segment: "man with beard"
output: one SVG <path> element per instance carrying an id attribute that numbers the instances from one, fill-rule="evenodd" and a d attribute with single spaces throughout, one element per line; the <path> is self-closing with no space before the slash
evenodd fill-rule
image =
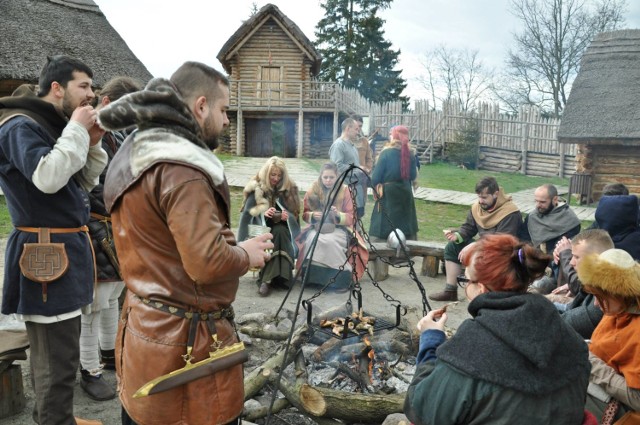
<path id="1" fill-rule="evenodd" d="M 522 223 L 522 215 L 518 208 L 504 192 L 493 177 L 484 177 L 475 185 L 475 192 L 478 196 L 478 201 L 472 205 L 466 220 L 457 231 L 449 229 L 443 230 L 445 236 L 449 242 L 445 245 L 444 254 L 446 277 L 446 285 L 444 291 L 430 295 L 429 298 L 435 301 L 458 301 L 456 278 L 461 274 L 461 261 L 465 253 L 464 248 L 473 241 L 474 236 L 479 235 L 498 233 L 506 233 L 517 237 Z"/>
<path id="2" fill-rule="evenodd" d="M 48 57 L 39 79 L 39 93 L 22 90 L 22 96 L 0 98 L 0 184 L 5 195 L 14 228 L 7 241 L 2 307 L 2 314 L 12 314 L 25 323 L 30 345 L 30 365 L 35 394 L 34 420 L 40 424 L 75 424 L 73 413 L 73 394 L 79 361 L 79 339 L 82 308 L 92 302 L 94 282 L 94 265 L 86 224 L 89 220 L 89 201 L 87 193 L 98 183 L 98 178 L 107 161 L 107 155 L 99 143 L 104 132 L 96 123 L 96 112 L 90 104 L 95 96 L 92 90 L 92 71 L 85 63 L 67 56 Z M 50 249 L 44 259 L 36 255 Z M 79 424 L 96 422 L 77 420 Z"/>
<path id="3" fill-rule="evenodd" d="M 522 241 L 531 242 L 533 246 L 540 247 L 545 253 L 552 254 L 556 245 L 563 237 L 570 239 L 580 232 L 580 220 L 566 203 L 559 205 L 557 188 L 551 184 L 545 184 L 535 189 L 534 196 L 536 209 L 525 218 L 519 236 Z M 537 280 L 531 285 L 534 291 L 547 294 L 557 286 L 557 265 L 551 261 L 552 274 Z"/>
<path id="4" fill-rule="evenodd" d="M 127 290 L 116 341 L 116 370 L 120 384 L 120 397 L 123 407 L 123 424 L 158 424 L 162 423 L 215 424 L 236 423 L 243 407 L 243 370 L 240 362 L 231 362 L 215 372 L 194 364 L 210 358 L 210 353 L 239 346 L 234 328 L 232 303 L 235 299 L 240 277 L 252 267 L 262 267 L 269 256 L 266 250 L 273 248 L 270 233 L 237 243 L 230 226 L 230 195 L 222 164 L 211 150 L 217 147 L 217 139 L 228 124 L 229 83 L 226 77 L 209 66 L 195 62 L 186 62 L 168 80 L 159 78 L 151 80 L 145 89 L 119 99 L 100 111 L 100 120 L 105 129 L 116 130 L 134 125 L 138 128 L 125 142 L 111 162 L 105 182 L 105 205 L 112 215 L 113 232 L 122 274 Z M 148 382 L 188 366 L 193 368 L 187 373 L 179 375 L 179 380 L 163 380 L 164 391 L 141 397 L 135 393 Z"/>

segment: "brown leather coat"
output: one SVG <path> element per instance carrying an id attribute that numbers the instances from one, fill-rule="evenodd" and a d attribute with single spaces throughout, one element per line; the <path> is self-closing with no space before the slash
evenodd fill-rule
<path id="1" fill-rule="evenodd" d="M 122 271 L 128 292 L 119 325 L 116 346 L 116 358 L 121 402 L 129 414 L 137 424 L 224 424 L 239 416 L 243 407 L 243 369 L 239 365 L 164 392 L 133 400 L 132 395 L 145 383 L 157 377 L 183 367 L 190 321 L 162 311 L 141 302 L 135 295 L 189 310 L 211 312 L 230 306 L 234 300 L 240 277 L 248 271 L 249 261 L 247 253 L 237 245 L 229 224 L 229 195 L 226 181 L 216 186 L 210 177 L 196 166 L 169 161 L 154 163 L 134 179 L 127 171 L 114 169 L 109 181 L 115 188 L 105 195 L 106 205 L 112 209 L 113 228 Z M 193 353 L 194 363 L 207 358 L 212 340 L 206 322 L 199 322 Z M 232 323 L 226 319 L 214 321 L 218 336 L 225 346 L 237 341 Z"/>

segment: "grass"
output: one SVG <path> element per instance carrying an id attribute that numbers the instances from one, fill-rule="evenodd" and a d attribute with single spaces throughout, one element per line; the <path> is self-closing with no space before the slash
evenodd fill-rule
<path id="1" fill-rule="evenodd" d="M 533 177 L 517 174 L 492 172 L 481 170 L 466 170 L 444 163 L 436 163 L 422 166 L 419 175 L 419 185 L 425 187 L 473 192 L 476 182 L 486 175 L 494 176 L 507 193 L 512 193 L 518 191 L 537 187 L 545 183 L 551 183 L 561 186 L 568 186 L 568 179 Z M 457 228 L 465 221 L 470 207 L 416 200 L 416 208 L 418 217 L 419 231 L 418 236 L 420 240 L 429 241 L 443 241 L 442 228 Z M 237 226 L 239 222 L 240 210 L 242 203 L 242 188 L 231 188 L 231 216 L 232 226 Z M 0 195 L 0 237 L 6 237 L 12 228 L 4 197 Z M 366 206 L 363 222 L 365 230 L 369 228 L 371 212 L 374 204 L 373 200 L 370 196 Z M 307 159 L 310 169 L 317 170 L 326 159 Z M 222 162 L 233 160 L 234 156 L 227 154 L 223 154 L 218 156 Z M 583 228 L 587 228 L 592 222 L 585 220 L 582 224 Z M 305 195 L 301 192 L 301 199 Z"/>
<path id="2" fill-rule="evenodd" d="M 534 188 L 546 183 L 551 183 L 557 186 L 569 186 L 569 178 L 564 178 L 552 177 L 554 178 L 528 176 L 516 173 L 506 173 L 494 172 L 483 170 L 467 170 L 459 168 L 443 162 L 437 162 L 432 164 L 422 165 L 418 178 L 419 186 L 437 189 L 442 189 L 455 190 L 469 192 L 474 192 L 475 184 L 482 178 L 486 176 L 493 176 L 504 189 L 506 193 L 511 193 L 527 189 Z"/>

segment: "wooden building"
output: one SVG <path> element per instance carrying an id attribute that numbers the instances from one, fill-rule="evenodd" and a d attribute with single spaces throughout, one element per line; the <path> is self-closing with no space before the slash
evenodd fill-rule
<path id="1" fill-rule="evenodd" d="M 40 72 L 48 56 L 62 54 L 76 57 L 90 66 L 94 72 L 94 84 L 99 88 L 110 79 L 117 76 L 129 76 L 145 84 L 152 76 L 110 24 L 93 0 L 2 0 L 0 8 L 0 97 L 10 95 L 15 88 L 25 83 L 37 84 Z"/>
<path id="2" fill-rule="evenodd" d="M 297 25 L 286 16 L 274 4 L 267 4 L 241 25 L 216 55 L 231 79 L 230 140 L 222 146 L 224 150 L 240 156 L 269 157 L 273 155 L 288 157 L 326 156 L 329 146 L 337 136 L 339 120 L 350 113 L 367 114 L 369 104 L 353 92 L 341 90 L 336 84 L 315 81 L 321 65 L 321 57 L 313 45 Z"/>
<path id="3" fill-rule="evenodd" d="M 591 187 L 594 200 L 599 199 L 605 184 L 618 182 L 626 185 L 632 193 L 640 195 L 640 30 L 621 30 L 598 34 L 583 55 L 580 70 L 575 80 L 563 115 L 558 133 L 558 140 L 562 143 L 578 143 L 577 172 L 590 175 Z"/>

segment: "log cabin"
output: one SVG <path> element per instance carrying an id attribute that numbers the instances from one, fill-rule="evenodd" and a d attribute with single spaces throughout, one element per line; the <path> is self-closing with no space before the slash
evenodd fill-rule
<path id="1" fill-rule="evenodd" d="M 320 82 L 316 78 L 320 69 L 322 59 L 312 43 L 294 22 L 272 4 L 267 4 L 240 26 L 219 51 L 217 58 L 230 77 L 231 93 L 229 139 L 221 145 L 222 150 L 239 156 L 268 157 L 275 155 L 283 157 L 326 157 L 331 143 L 338 137 L 340 121 L 350 114 L 368 115 L 369 104 L 354 91 L 342 90 L 336 83 Z"/>
<path id="2" fill-rule="evenodd" d="M 93 0 L 11 0 L 2 2 L 0 17 L 0 27 L 2 31 L 0 38 L 0 97 L 10 95 L 19 86 L 26 83 L 37 84 L 40 72 L 48 55 L 64 54 L 78 58 L 87 64 L 94 72 L 94 85 L 99 88 L 112 78 L 118 76 L 127 76 L 137 79 L 143 84 L 152 78 L 151 74 L 130 49 L 125 42 L 111 25 Z"/>
<path id="3" fill-rule="evenodd" d="M 578 143 L 577 166 L 577 173 L 590 176 L 592 199 L 599 200 L 606 183 L 624 183 L 632 194 L 640 194 L 640 83 L 640 30 L 620 30 L 597 34 L 582 58 L 580 70 L 573 84 L 562 118 L 558 134 L 559 143 Z"/>

